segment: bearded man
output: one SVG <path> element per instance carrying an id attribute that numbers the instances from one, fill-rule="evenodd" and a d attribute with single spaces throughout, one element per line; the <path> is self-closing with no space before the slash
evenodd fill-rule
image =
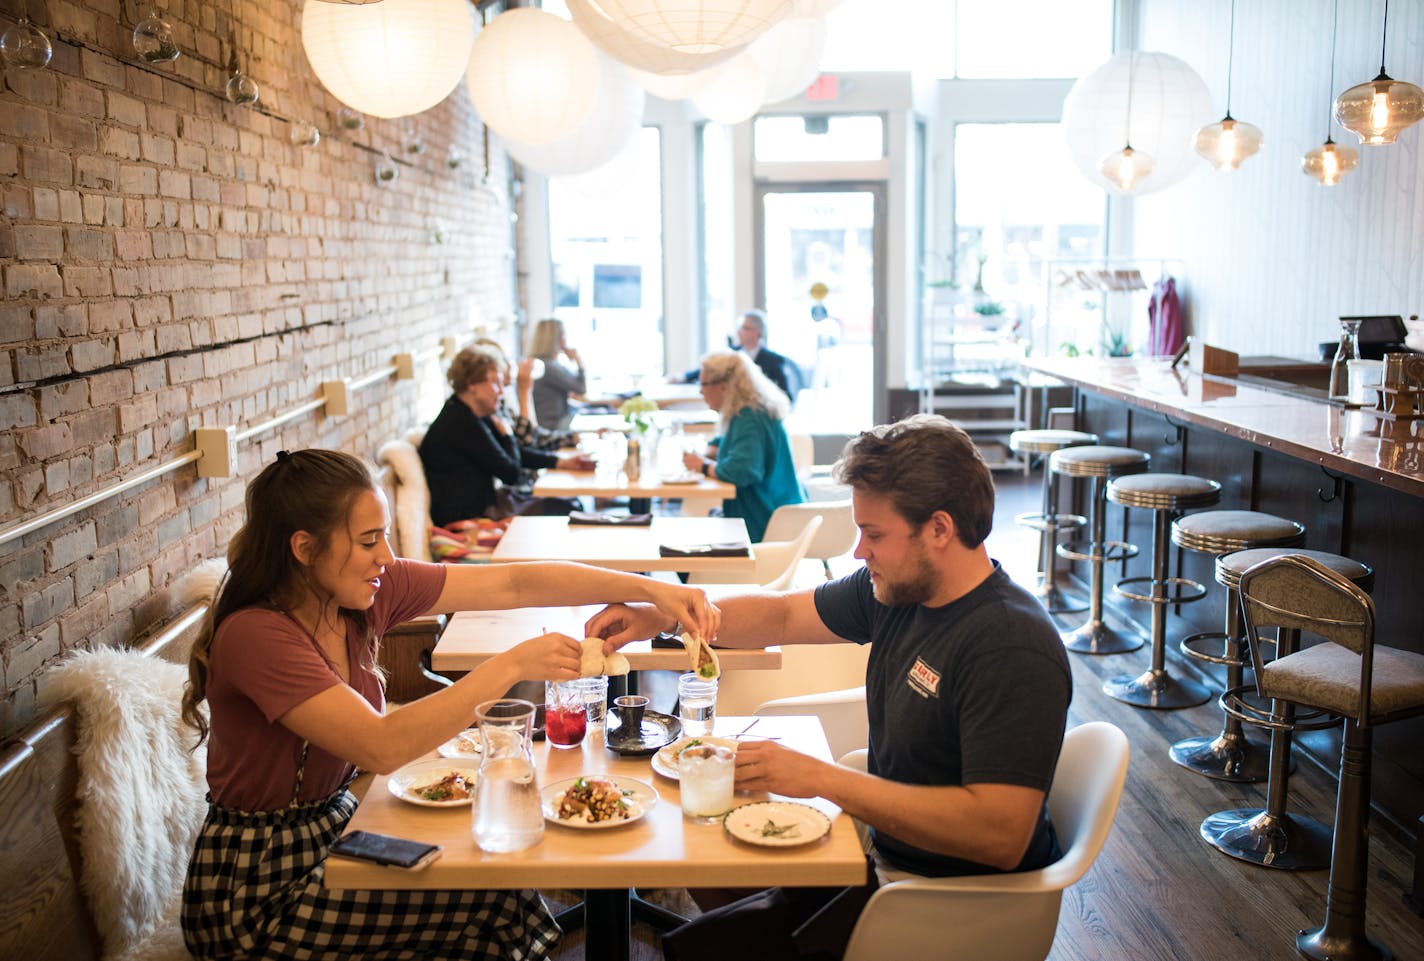
<path id="1" fill-rule="evenodd" d="M 854 437 L 833 471 L 837 480 L 850 486 L 862 569 L 812 590 L 741 595 L 717 600 L 723 615 L 716 645 L 734 648 L 852 642 L 871 645 L 866 680 L 869 755 L 866 772 L 823 762 L 768 741 L 746 741 L 737 746 L 736 788 L 829 799 L 867 827 L 873 875 L 864 888 L 769 889 L 723 905 L 664 937 L 664 956 L 679 961 L 702 957 L 703 945 L 725 946 L 730 936 L 760 959 L 836 957 L 874 885 L 908 877 L 1030 871 L 1054 862 L 1061 854 L 1046 804 L 1071 698 L 1071 676 L 1057 628 L 1037 601 L 988 556 L 984 543 L 993 523 L 993 477 L 966 432 L 937 415 L 917 415 Z M 656 609 L 615 604 L 590 619 L 588 633 L 605 638 L 605 650 L 675 627 Z M 699 904 L 710 908 L 714 898 L 698 896 Z"/>

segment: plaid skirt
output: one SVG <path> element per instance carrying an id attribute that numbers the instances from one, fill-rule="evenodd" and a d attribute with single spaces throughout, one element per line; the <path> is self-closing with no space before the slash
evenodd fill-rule
<path id="1" fill-rule="evenodd" d="M 269 813 L 246 813 L 212 804 L 197 839 L 184 886 L 181 921 L 187 948 L 198 959 L 256 958 L 289 961 L 323 958 L 404 959 L 459 959 L 465 961 L 536 961 L 547 958 L 561 934 L 539 895 L 534 891 L 336 890 L 323 886 L 325 857 L 356 808 L 356 798 L 344 789 L 330 798 Z"/>

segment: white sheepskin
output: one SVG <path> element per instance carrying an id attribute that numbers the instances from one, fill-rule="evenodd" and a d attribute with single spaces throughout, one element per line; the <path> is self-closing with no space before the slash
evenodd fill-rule
<path id="1" fill-rule="evenodd" d="M 54 668 L 51 696 L 71 702 L 77 717 L 78 810 L 76 816 L 82 865 L 80 883 L 106 947 L 106 961 L 187 959 L 178 924 L 181 890 L 195 836 L 206 814 L 205 749 L 190 750 L 196 735 L 180 718 L 182 690 L 187 677 L 186 668 L 130 650 L 76 651 Z"/>
<path id="2" fill-rule="evenodd" d="M 228 568 L 226 560 L 221 558 L 214 558 L 202 562 L 196 567 L 175 580 L 170 590 L 170 595 L 177 608 L 185 610 L 199 604 L 211 604 L 215 597 L 220 583 Z"/>
<path id="3" fill-rule="evenodd" d="M 390 466 L 396 478 L 396 503 L 391 505 L 396 531 L 396 550 L 403 557 L 428 561 L 432 559 L 429 544 L 430 519 L 429 494 L 421 460 L 416 446 L 408 440 L 391 440 L 382 445 L 377 454 L 378 462 Z"/>

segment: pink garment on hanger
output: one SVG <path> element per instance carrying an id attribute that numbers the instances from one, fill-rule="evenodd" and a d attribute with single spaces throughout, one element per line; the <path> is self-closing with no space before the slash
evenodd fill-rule
<path id="1" fill-rule="evenodd" d="M 1149 351 L 1152 356 L 1166 356 L 1175 354 L 1184 340 L 1180 305 L 1173 276 L 1165 276 L 1153 286 L 1148 306 L 1149 322 Z"/>

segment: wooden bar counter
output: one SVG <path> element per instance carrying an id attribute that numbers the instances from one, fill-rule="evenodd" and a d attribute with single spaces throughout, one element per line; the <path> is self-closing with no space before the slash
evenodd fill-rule
<path id="1" fill-rule="evenodd" d="M 1134 447 L 1152 454 L 1151 471 L 1190 473 L 1222 483 L 1220 509 L 1253 509 L 1296 520 L 1307 526 L 1306 547 L 1347 555 L 1375 567 L 1376 639 L 1384 645 L 1424 652 L 1424 420 L 1395 419 L 1329 402 L 1321 390 L 1249 374 L 1246 357 L 1237 379 L 1203 375 L 1161 359 L 1033 358 L 1025 366 L 1076 387 L 1077 427 L 1098 433 L 1103 444 Z M 1424 797 L 1424 719 L 1382 726 L 1374 734 L 1373 799 L 1377 809 L 1412 835 L 1419 833 Z M 1177 654 L 1177 641 L 1189 632 L 1221 630 L 1225 590 L 1214 582 L 1213 557 L 1175 549 L 1173 559 L 1181 575 L 1211 586 L 1205 601 L 1170 609 L 1168 648 L 1173 670 L 1201 671 L 1198 662 L 1185 663 Z M 1109 570 L 1108 579 L 1150 574 L 1151 511 L 1125 511 L 1113 505 L 1108 514 L 1109 536 L 1142 545 L 1141 555 Z M 1299 736 L 1296 743 L 1330 772 L 1339 770 L 1338 729 Z M 1146 616 L 1131 605 L 1114 608 L 1135 623 Z M 1221 690 L 1220 674 L 1208 678 L 1215 690 Z M 1328 822 L 1331 812 L 1306 812 Z M 1074 492 L 1084 512 L 1084 492 Z"/>

